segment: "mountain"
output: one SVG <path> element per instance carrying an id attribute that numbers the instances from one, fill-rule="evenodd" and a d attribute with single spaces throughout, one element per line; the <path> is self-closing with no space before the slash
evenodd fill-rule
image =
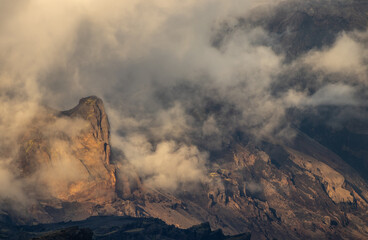
<path id="1" fill-rule="evenodd" d="M 15 168 L 19 178 L 24 179 L 31 184 L 27 188 L 31 189 L 36 194 L 35 198 L 40 203 L 29 209 L 29 218 L 24 219 L 25 222 L 51 222 L 64 220 L 63 216 L 68 214 L 62 212 L 69 207 L 62 206 L 66 202 L 71 203 L 72 215 L 65 218 L 72 219 L 82 219 L 90 215 L 91 207 L 100 204 L 104 204 L 113 200 L 115 195 L 115 166 L 110 163 L 111 148 L 110 143 L 109 123 L 101 100 L 95 97 L 80 99 L 79 105 L 68 111 L 60 112 L 47 108 L 42 109 L 32 122 L 20 139 L 20 148 Z M 79 207 L 83 201 L 83 208 Z M 48 208 L 40 205 L 45 204 Z"/>
<path id="2" fill-rule="evenodd" d="M 94 97 L 82 98 L 76 107 L 70 110 L 60 112 L 48 109 L 34 121 L 32 126 L 21 139 L 23 143 L 19 151 L 18 177 L 29 179 L 54 171 L 53 166 L 64 157 L 70 158 L 75 164 L 76 175 L 65 183 L 63 178 L 55 178 L 52 183 L 37 182 L 52 188 L 37 196 L 37 201 L 29 207 L 26 214 L 8 212 L 3 214 L 4 218 L 19 224 L 49 223 L 82 220 L 90 216 L 99 216 L 108 215 L 158 218 L 179 228 L 186 228 L 208 221 L 212 229 L 221 229 L 226 234 L 234 235 L 244 233 L 269 239 L 303 239 L 307 238 L 334 239 L 363 239 L 368 237 L 367 217 L 368 205 L 368 186 L 365 180 L 351 167 L 337 155 L 300 131 L 293 141 L 280 143 L 270 141 L 256 142 L 249 141 L 235 144 L 209 167 L 208 174 L 209 181 L 193 188 L 185 188 L 173 192 L 146 188 L 141 182 L 139 177 L 132 172 L 129 176 L 119 170 L 118 162 L 121 156 L 116 152 L 111 154 L 111 145 L 109 135 L 109 122 L 101 99 Z M 60 122 L 81 125 L 77 134 L 72 135 L 57 131 L 56 123 Z M 55 131 L 50 135 L 48 125 Z M 76 126 L 66 126 L 74 131 Z"/>
<path id="3" fill-rule="evenodd" d="M 65 189 L 61 189 L 61 191 L 55 191 L 54 197 L 64 200 L 71 201 L 80 201 L 91 200 L 97 203 L 100 201 L 105 202 L 111 195 L 110 189 L 114 189 L 116 180 L 114 173 L 115 171 L 114 166 L 110 164 L 110 132 L 109 123 L 101 100 L 95 97 L 81 99 L 79 104 L 74 108 L 68 111 L 60 112 L 55 112 L 47 110 L 34 120 L 34 123 L 22 137 L 22 146 L 19 153 L 19 165 L 22 177 L 28 177 L 37 173 L 37 170 L 42 166 L 55 164 L 62 157 L 73 157 L 76 162 L 74 166 L 78 169 L 79 181 L 75 181 Z M 72 133 L 68 135 L 63 131 L 56 129 L 59 124 L 74 124 L 73 119 L 89 122 L 90 125 L 79 134 Z M 70 155 L 64 150 L 70 150 Z M 46 128 L 50 125 L 50 129 Z M 67 128 L 72 126 L 64 126 Z"/>
<path id="4" fill-rule="evenodd" d="M 294 135 L 288 138 L 260 138 L 241 130 L 228 137 L 225 144 L 213 151 L 208 149 L 210 155 L 202 181 L 196 184 L 179 185 L 178 189 L 172 190 L 148 187 L 139 172 L 110 139 L 110 125 L 103 101 L 99 97 L 91 96 L 80 100 L 78 106 L 66 111 L 59 111 L 46 107 L 40 107 L 35 117 L 20 136 L 16 160 L 10 167 L 16 181 L 20 181 L 26 196 L 20 203 L 6 202 L 0 209 L 0 238 L 21 239 L 51 239 L 55 238 L 98 239 L 332 239 L 368 239 L 368 205 L 367 110 L 365 106 L 306 105 L 298 108 L 290 107 L 286 111 L 287 124 Z M 351 79 L 342 74 L 310 71 L 309 66 L 301 64 L 304 58 L 317 51 L 327 51 L 345 32 L 356 33 L 351 38 L 360 38 L 362 47 L 368 42 L 360 35 L 368 26 L 368 2 L 361 0 L 314 1 L 284 1 L 271 10 L 263 8 L 255 9 L 255 14 L 225 22 L 220 29 L 216 29 L 211 43 L 215 51 L 226 48 L 226 42 L 234 33 L 260 27 L 270 35 L 266 42 L 253 43 L 268 47 L 283 57 L 283 70 L 278 80 L 269 86 L 273 96 L 285 95 L 291 89 L 311 97 L 326 86 L 342 82 L 360 87 L 361 82 L 350 83 Z M 201 106 L 187 107 L 194 124 L 201 125 L 209 115 L 221 115 L 221 101 L 212 101 L 217 95 L 205 97 L 208 102 Z M 192 88 L 184 86 L 166 94 L 160 92 L 160 99 L 166 103 L 181 96 L 185 102 L 188 96 L 201 95 Z M 232 127 L 230 118 L 242 116 L 232 104 L 225 101 L 228 106 L 222 126 L 227 129 Z M 217 134 L 197 138 L 210 141 Z M 355 93 L 364 99 L 364 90 Z M 197 144 L 206 151 L 206 142 Z M 179 95 L 185 91 L 192 93 L 188 94 Z"/>

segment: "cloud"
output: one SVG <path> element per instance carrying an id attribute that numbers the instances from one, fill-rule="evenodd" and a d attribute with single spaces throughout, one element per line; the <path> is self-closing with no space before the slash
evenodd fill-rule
<path id="1" fill-rule="evenodd" d="M 356 96 L 356 89 L 351 86 L 340 84 L 329 84 L 319 90 L 311 96 L 309 98 L 306 102 L 306 104 L 315 106 L 318 105 L 337 105 L 341 106 L 348 105 L 358 105 L 359 101 Z"/>
<path id="2" fill-rule="evenodd" d="M 10 203 L 14 206 L 16 210 L 22 211 L 23 208 L 32 204 L 38 199 L 48 199 L 52 197 L 58 197 L 67 192 L 70 184 L 84 177 L 81 173 L 86 170 L 75 157 L 72 151 L 74 149 L 71 140 L 76 138 L 83 131 L 89 127 L 89 123 L 81 119 L 73 119 L 65 117 L 56 118 L 54 115 L 54 110 L 44 108 L 33 101 L 26 102 L 13 100 L 1 105 L 4 105 L 0 128 L 3 132 L 1 140 L 0 157 L 0 175 L 2 186 L 0 189 L 0 204 Z"/>
<path id="3" fill-rule="evenodd" d="M 333 46 L 310 52 L 290 63 L 286 63 L 284 53 L 274 51 L 275 41 L 270 32 L 260 25 L 246 19 L 256 17 L 263 20 L 262 9 L 272 12 L 280 1 L 233 0 L 229 1 L 214 0 L 173 2 L 161 0 L 145 1 L 141 0 L 119 1 L 66 0 L 60 3 L 44 0 L 6 2 L 0 12 L 0 104 L 1 110 L 0 123 L 2 163 L 14 158 L 19 147 L 18 138 L 40 111 L 40 105 L 47 105 L 56 109 L 70 109 L 82 96 L 97 95 L 104 99 L 111 122 L 113 138 L 112 144 L 122 150 L 128 161 L 137 169 L 148 185 L 173 190 L 182 184 L 202 181 L 206 173 L 206 165 L 211 160 L 211 152 L 229 145 L 236 134 L 240 132 L 258 139 L 294 136 L 285 115 L 289 108 L 302 108 L 324 105 L 360 105 L 362 98 L 355 96 L 362 93 L 356 90 L 366 84 L 366 54 L 363 35 L 359 37 L 357 33 L 342 33 Z M 62 119 L 44 131 L 51 138 L 55 128 L 71 137 L 84 124 L 73 122 L 77 129 L 69 128 L 70 122 Z M 59 168 L 73 168 L 73 158 L 67 157 L 65 162 L 56 163 L 55 182 L 74 177 L 60 174 Z M 218 35 L 224 35 L 224 41 L 216 47 L 214 41 Z M 55 142 L 55 147 L 66 150 L 69 146 L 62 142 Z M 311 80 L 300 74 L 301 68 L 311 76 L 318 76 Z M 238 27 L 240 19 L 245 22 L 245 27 Z M 333 73 L 341 76 L 332 79 Z M 222 30 L 224 25 L 228 26 L 227 30 Z"/>
<path id="4" fill-rule="evenodd" d="M 162 189 L 169 191 L 174 191 L 183 186 L 189 186 L 188 184 L 200 183 L 206 181 L 207 171 L 205 166 L 208 157 L 206 153 L 200 152 L 196 146 L 179 145 L 173 141 L 163 141 L 154 146 L 146 139 L 141 135 L 133 135 L 120 139 L 120 143 L 116 145 L 123 150 L 125 156 L 128 161 L 143 180 L 144 184 L 148 187 Z M 118 143 L 116 138 L 114 142 Z"/>
<path id="5" fill-rule="evenodd" d="M 30 199 L 27 199 L 23 187 L 23 183 L 14 177 L 13 173 L 9 171 L 9 165 L 7 165 L 2 161 L 1 165 L 0 166 L 0 180 L 2 184 L 1 183 L 0 192 L 0 204 L 1 202 L 0 210 L 8 210 L 3 208 L 7 208 L 10 204 L 10 207 L 17 209 L 23 209 L 27 204 L 25 203 L 31 203 Z"/>
<path id="6" fill-rule="evenodd" d="M 36 198 L 43 198 L 48 199 L 51 197 L 55 197 L 61 199 L 68 199 L 69 195 L 71 191 L 70 186 L 74 183 L 82 181 L 89 181 L 85 176 L 86 169 L 74 155 L 72 151 L 72 144 L 68 141 L 57 139 L 51 139 L 50 148 L 52 151 L 50 154 L 50 162 L 42 162 L 34 174 L 26 178 L 27 184 L 32 183 L 32 185 L 37 186 L 34 192 L 41 194 Z"/>
<path id="7" fill-rule="evenodd" d="M 362 79 L 367 79 L 367 71 L 366 64 L 367 60 L 367 52 L 365 47 L 361 42 L 357 41 L 351 36 L 353 34 L 342 33 L 336 41 L 332 47 L 319 51 L 311 51 L 305 58 L 305 62 L 313 67 L 313 69 L 317 71 L 320 70 L 324 71 L 328 73 L 351 74 L 356 74 Z"/>

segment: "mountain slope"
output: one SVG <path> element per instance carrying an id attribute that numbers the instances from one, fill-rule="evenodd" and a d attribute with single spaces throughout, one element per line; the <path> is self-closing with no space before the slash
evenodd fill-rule
<path id="1" fill-rule="evenodd" d="M 271 141 L 238 143 L 222 154 L 223 157 L 210 164 L 208 171 L 208 181 L 194 187 L 184 187 L 178 191 L 172 192 L 144 187 L 138 175 L 130 178 L 113 163 L 119 161 L 119 154 L 110 154 L 109 127 L 108 120 L 101 100 L 95 97 L 89 97 L 81 100 L 78 106 L 69 111 L 59 112 L 53 111 L 38 121 L 22 140 L 28 143 L 32 137 L 33 144 L 28 150 L 22 146 L 20 150 L 21 163 L 20 167 L 21 177 L 30 179 L 39 173 L 37 167 L 44 171 L 54 171 L 53 167 L 63 160 L 60 148 L 53 149 L 50 144 L 61 141 L 71 150 L 66 156 L 76 163 L 78 177 L 69 179 L 66 185 L 65 178 L 54 178 L 51 186 L 64 185 L 64 188 L 50 189 L 51 197 L 45 191 L 29 209 L 27 218 L 11 215 L 16 222 L 35 223 L 46 223 L 73 220 L 81 220 L 89 216 L 100 215 L 109 215 L 159 218 L 184 229 L 203 222 L 209 222 L 212 229 L 221 228 L 225 234 L 237 234 L 245 232 L 271 239 L 335 238 L 346 238 L 363 239 L 368 237 L 367 219 L 368 207 L 368 186 L 358 173 L 335 154 L 300 132 L 292 142 L 275 143 Z M 45 134 L 48 124 L 55 130 L 55 122 L 66 119 L 72 124 L 79 124 L 81 120 L 83 126 L 77 135 L 68 136 L 64 128 L 57 134 Z M 40 165 L 47 165 L 46 170 Z M 130 163 L 122 161 L 122 165 Z M 57 156 L 53 151 L 59 151 Z"/>

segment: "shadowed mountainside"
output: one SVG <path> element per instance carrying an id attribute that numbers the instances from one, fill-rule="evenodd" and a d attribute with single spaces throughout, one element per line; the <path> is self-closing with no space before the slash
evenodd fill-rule
<path id="1" fill-rule="evenodd" d="M 356 0 L 328 1 L 314 0 L 312 1 L 285 1 L 270 10 L 266 8 L 255 9 L 254 14 L 246 18 L 239 18 L 237 24 L 231 25 L 224 23 L 223 26 L 213 39 L 212 43 L 215 47 L 220 48 L 225 43 L 229 36 L 237 31 L 247 30 L 251 26 L 260 26 L 267 30 L 272 38 L 261 44 L 269 45 L 276 52 L 285 54 L 288 61 L 295 59 L 301 55 L 313 49 L 321 49 L 332 45 L 340 33 L 344 31 L 365 31 L 368 24 L 368 4 L 366 1 Z"/>
<path id="2" fill-rule="evenodd" d="M 124 164 L 130 164 L 120 159 L 118 153 L 113 160 L 110 153 L 109 128 L 108 120 L 101 100 L 95 97 L 89 97 L 81 100 L 78 106 L 69 111 L 59 112 L 51 111 L 43 118 L 39 119 L 22 140 L 27 144 L 32 137 L 33 145 L 28 149 L 21 147 L 20 156 L 26 157 L 19 166 L 22 178 L 29 178 L 40 173 L 37 167 L 45 171 L 54 171 L 53 167 L 63 159 L 59 154 L 65 153 L 65 149 L 72 149 L 65 156 L 76 164 L 77 177 L 69 179 L 65 185 L 64 178 L 54 178 L 51 186 L 66 185 L 62 188 L 51 189 L 38 196 L 37 202 L 29 208 L 26 215 L 21 215 L 10 212 L 3 213 L 17 223 L 48 223 L 73 220 L 81 220 L 90 216 L 107 215 L 160 218 L 167 223 L 182 228 L 186 228 L 208 221 L 212 229 L 221 228 L 225 234 L 238 234 L 247 232 L 255 236 L 262 236 L 268 239 L 282 239 L 329 238 L 335 239 L 344 238 L 363 239 L 368 237 L 367 221 L 368 200 L 368 186 L 355 170 L 334 153 L 300 132 L 294 140 L 288 143 L 258 142 L 239 142 L 221 155 L 222 157 L 211 163 L 207 172 L 209 180 L 194 188 L 183 188 L 179 191 L 172 192 L 146 188 L 138 176 L 134 177 L 125 176 L 114 163 L 120 161 Z M 64 119 L 69 124 L 78 124 L 81 119 L 84 125 L 78 133 L 72 136 L 65 135 L 65 131 L 58 134 L 46 134 L 44 130 L 50 124 L 56 129 L 54 123 Z M 67 142 L 58 146 L 63 150 L 52 148 L 50 144 L 58 141 Z M 36 161 L 33 171 L 28 170 L 27 162 Z M 46 164 L 46 169 L 39 167 Z"/>
<path id="3" fill-rule="evenodd" d="M 25 239 L 44 240 L 78 240 L 89 240 L 96 239 L 101 240 L 130 239 L 134 240 L 163 239 L 172 240 L 176 239 L 189 240 L 223 240 L 227 239 L 232 240 L 250 240 L 250 234 L 243 234 L 232 237 L 223 236 L 222 230 L 212 231 L 208 223 L 201 224 L 187 229 L 181 229 L 167 225 L 162 221 L 158 219 L 146 218 L 116 217 L 110 215 L 105 217 L 91 217 L 83 221 L 41 225 L 35 226 L 19 226 L 11 230 L 13 235 L 7 235 L 8 239 L 27 240 Z"/>

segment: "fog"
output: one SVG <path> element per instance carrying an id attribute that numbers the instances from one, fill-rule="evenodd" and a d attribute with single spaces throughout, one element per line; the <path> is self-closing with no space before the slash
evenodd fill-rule
<path id="1" fill-rule="evenodd" d="M 311 49 L 288 61 L 286 52 L 277 48 L 277 39 L 261 24 L 255 24 L 254 19 L 266 18 L 264 14 L 275 12 L 280 1 L 234 0 L 175 1 L 155 0 L 149 2 L 141 0 L 118 1 L 67 0 L 57 3 L 45 0 L 24 1 L 2 1 L 0 5 L 0 132 L 1 153 L 0 176 L 4 184 L 0 189 L 0 198 L 24 199 L 24 183 L 12 180 L 11 163 L 16 157 L 19 146 L 19 138 L 34 117 L 41 114 L 40 105 L 62 110 L 74 107 L 80 98 L 95 94 L 103 99 L 111 122 L 112 144 L 123 152 L 128 162 L 133 165 L 147 185 L 172 191 L 182 184 L 205 181 L 212 151 L 218 151 L 229 145 L 234 139 L 234 134 L 241 132 L 257 140 L 268 139 L 292 139 L 295 133 L 286 117 L 289 108 L 306 109 L 322 105 L 345 106 L 363 106 L 367 82 L 366 33 L 361 31 L 341 31 L 331 45 Z M 41 171 L 44 181 L 52 183 L 74 178 L 74 174 L 64 176 L 59 168 L 72 169 L 73 161 L 69 158 L 62 159 L 50 170 Z M 295 83 L 291 79 L 301 71 L 306 71 L 314 80 Z M 59 122 L 56 128 L 70 135 L 74 132 L 65 123 Z M 68 148 L 65 143 L 55 142 L 62 152 Z"/>

